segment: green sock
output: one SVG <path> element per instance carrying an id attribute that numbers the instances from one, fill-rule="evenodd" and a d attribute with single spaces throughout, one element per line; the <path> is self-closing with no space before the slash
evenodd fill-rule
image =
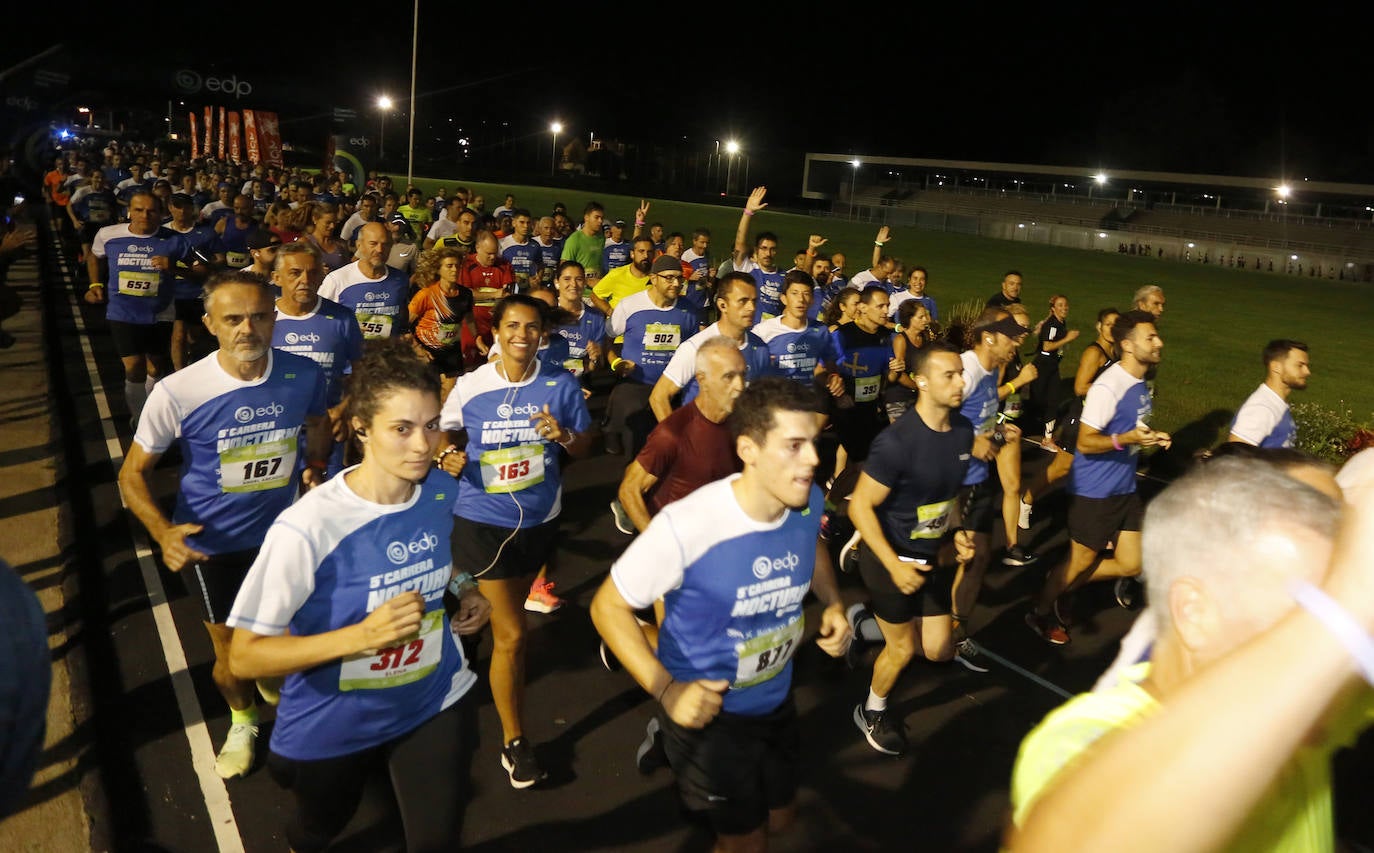
<path id="1" fill-rule="evenodd" d="M 241 710 L 231 709 L 231 724 L 236 725 L 242 724 L 257 725 L 259 721 L 259 716 L 256 704 L 252 704 L 248 708 Z"/>

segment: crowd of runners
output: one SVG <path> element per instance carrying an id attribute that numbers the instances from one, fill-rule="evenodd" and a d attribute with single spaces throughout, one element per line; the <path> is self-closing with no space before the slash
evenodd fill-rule
<path id="1" fill-rule="evenodd" d="M 1022 272 L 1008 270 L 984 309 L 959 317 L 927 290 L 929 270 L 894 257 L 896 236 L 886 226 L 851 261 L 819 233 L 788 253 L 768 226 L 766 188 L 753 190 L 724 249 L 707 229 L 652 219 L 651 203 L 609 212 L 597 201 L 535 211 L 456 187 L 431 197 L 380 176 L 354 187 L 342 175 L 188 160 L 117 144 L 58 153 L 43 182 L 53 227 L 75 230 L 88 276 L 86 302 L 104 306 L 134 433 L 118 482 L 130 511 L 156 540 L 165 566 L 186 581 L 215 646 L 214 678 L 233 723 L 215 767 L 225 779 L 247 774 L 253 766 L 262 702 L 276 707 L 267 762 L 273 777 L 296 798 L 287 837 L 294 851 L 323 850 L 354 813 L 366 782 L 384 764 L 397 797 L 409 850 L 450 849 L 458 838 L 475 752 L 470 641 L 490 627 L 489 679 L 503 740 L 487 759 L 501 762 L 516 789 L 545 779 L 535 745 L 525 735 L 526 612 L 555 612 L 563 466 L 592 452 L 623 455 L 624 476 L 608 512 L 630 537 L 590 605 L 608 669 L 623 669 L 659 706 L 636 758 L 642 770 L 667 763 L 685 807 L 709 820 L 722 850 L 761 850 L 791 819 L 800 763 L 807 760 L 791 694 L 794 653 L 811 636 L 826 653 L 860 667 L 872 658 L 870 691 L 853 699 L 854 732 L 876 752 L 902 755 L 907 737 L 886 703 L 913 658 L 986 671 L 970 632 L 982 580 L 994 560 L 1044 577 L 1042 590 L 1025 608 L 1026 642 L 1070 643 L 1070 596 L 1093 580 L 1114 582 L 1117 602 L 1136 609 L 1151 601 L 1093 695 L 1072 700 L 1026 739 L 1013 782 L 1015 823 L 1043 839 L 1096 792 L 1059 772 L 1105 733 L 1224 692 L 1213 676 L 1254 645 L 1302 618 L 1334 659 L 1300 710 L 1314 716 L 1328 710 L 1356 668 L 1341 649 L 1369 668 L 1368 601 L 1325 580 L 1342 495 L 1331 469 L 1296 451 L 1288 398 L 1311 374 L 1307 344 L 1284 338 L 1256 343 L 1256 392 L 1240 401 L 1227 442 L 1146 509 L 1136 491 L 1144 451 L 1170 448 L 1170 434 L 1152 423 L 1156 373 L 1164 362 L 1165 294 L 1157 285 L 1123 294 L 1117 306 L 1093 306 L 1091 341 L 1076 347 L 1068 294 L 1024 293 Z M 1332 728 L 1312 772 L 1277 789 L 1233 793 L 1276 803 L 1263 825 L 1243 824 L 1245 810 L 1209 839 L 1283 837 L 1301 846 L 1331 836 L 1327 757 L 1365 718 L 1352 711 L 1346 728 Z M 1028 547 L 1032 517 L 1051 488 L 1067 489 L 1068 555 L 1052 566 Z M 174 509 L 155 498 L 148 476 L 165 453 L 181 461 Z M 862 603 L 843 604 L 837 572 L 851 572 L 868 592 Z M 802 618 L 808 592 L 820 601 L 819 625 Z M 1044 453 L 1049 463 L 1023 476 L 1022 459 Z M 1234 720 L 1254 707 L 1226 699 Z M 1363 484 L 1368 474 L 1352 470 L 1343 486 Z M 1272 757 L 1272 775 L 1298 744 Z M 1338 560 L 1331 578 L 1353 577 Z"/>

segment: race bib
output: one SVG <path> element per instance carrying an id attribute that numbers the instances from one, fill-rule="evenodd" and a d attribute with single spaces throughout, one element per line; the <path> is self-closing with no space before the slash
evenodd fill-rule
<path id="1" fill-rule="evenodd" d="M 870 377 L 855 377 L 854 382 L 855 387 L 854 396 L 854 402 L 859 403 L 870 402 L 878 398 L 881 377 L 876 376 Z"/>
<path id="2" fill-rule="evenodd" d="M 951 507 L 954 503 L 954 499 L 920 506 L 917 510 L 917 524 L 910 532 L 909 539 L 938 539 L 944 534 L 948 527 Z"/>
<path id="3" fill-rule="evenodd" d="M 390 338 L 392 329 L 392 316 L 382 314 L 367 314 L 359 313 L 357 317 L 363 336 L 366 340 Z"/>
<path id="4" fill-rule="evenodd" d="M 122 295 L 136 297 L 156 297 L 159 290 L 160 275 L 154 271 L 120 271 L 118 275 L 117 292 Z"/>
<path id="5" fill-rule="evenodd" d="M 674 351 L 678 348 L 681 337 L 681 328 L 678 324 L 658 323 L 648 323 L 643 338 L 643 349 L 649 352 Z"/>
<path id="6" fill-rule="evenodd" d="M 250 255 L 246 252 L 232 251 L 226 251 L 226 263 L 229 267 L 238 268 L 246 266 L 250 263 L 251 259 Z"/>
<path id="7" fill-rule="evenodd" d="M 447 346 L 458 340 L 460 336 L 459 325 L 456 323 L 436 323 L 436 341 L 439 346 Z"/>
<path id="8" fill-rule="evenodd" d="M 543 482 L 545 470 L 544 466 L 543 447 L 538 444 L 528 444 L 483 452 L 478 459 L 484 488 L 487 493 L 510 493 L 520 491 Z"/>
<path id="9" fill-rule="evenodd" d="M 750 687 L 769 680 L 780 673 L 799 645 L 804 628 L 804 618 L 799 615 L 785 626 L 737 645 L 738 660 L 736 675 L 730 689 Z"/>
<path id="10" fill-rule="evenodd" d="M 297 453 L 297 439 L 281 439 L 276 441 L 231 448 L 220 453 L 220 472 L 221 490 L 225 493 L 240 493 L 270 490 L 286 486 L 290 481 L 296 463 Z"/>
<path id="11" fill-rule="evenodd" d="M 578 358 L 570 358 L 563 361 L 563 366 L 576 377 L 580 377 L 584 371 L 584 367 L 582 359 Z"/>
<path id="12" fill-rule="evenodd" d="M 443 612 L 438 610 L 424 614 L 417 637 L 394 647 L 380 649 L 374 654 L 359 654 L 344 658 L 340 664 L 339 691 L 390 688 L 414 682 L 427 676 L 436 669 L 442 654 L 443 630 Z"/>

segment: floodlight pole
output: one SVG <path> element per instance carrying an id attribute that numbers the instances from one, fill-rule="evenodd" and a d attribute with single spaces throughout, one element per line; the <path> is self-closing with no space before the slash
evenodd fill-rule
<path id="1" fill-rule="evenodd" d="M 420 6 L 419 0 L 414 0 L 411 79 L 409 113 L 409 136 L 407 160 L 407 191 L 413 184 L 413 160 L 415 133 L 415 106 L 416 70 L 418 47 L 418 29 Z"/>

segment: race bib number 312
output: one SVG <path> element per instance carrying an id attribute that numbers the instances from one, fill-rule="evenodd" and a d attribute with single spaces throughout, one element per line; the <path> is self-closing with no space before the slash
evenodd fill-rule
<path id="1" fill-rule="evenodd" d="M 372 654 L 361 654 L 342 659 L 340 670 L 339 689 L 343 691 L 390 688 L 418 681 L 433 672 L 441 659 L 443 635 L 443 612 L 438 610 L 424 614 L 418 636 L 395 646 L 378 650 Z"/>

